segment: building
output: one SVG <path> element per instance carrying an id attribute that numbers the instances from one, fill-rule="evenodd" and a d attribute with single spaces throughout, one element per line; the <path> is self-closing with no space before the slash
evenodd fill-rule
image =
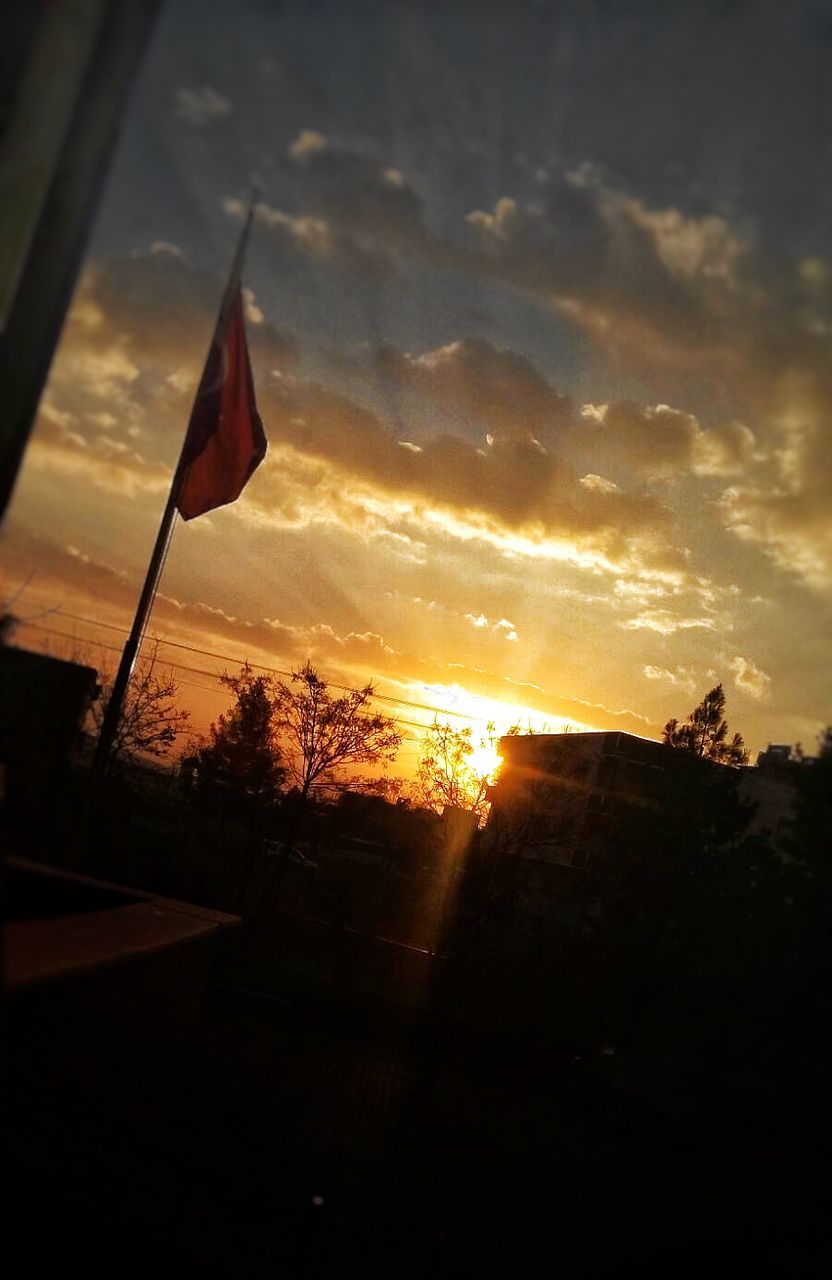
<path id="1" fill-rule="evenodd" d="M 499 749 L 504 762 L 490 794 L 491 810 L 482 841 L 484 860 L 491 864 L 494 931 L 512 946 L 521 940 L 547 950 L 557 949 L 574 936 L 600 937 L 614 917 L 621 919 L 660 908 L 672 881 L 697 844 L 697 822 L 684 820 L 710 783 L 729 771 L 685 752 L 623 732 L 512 735 L 501 740 Z"/>
<path id="2" fill-rule="evenodd" d="M 646 841 L 667 825 L 668 809 L 690 773 L 715 767 L 671 747 L 623 732 L 597 732 L 503 737 L 499 749 L 504 762 L 490 797 L 492 806 L 487 829 L 491 841 L 504 842 L 507 848 L 525 858 L 581 871 L 598 871 L 622 854 L 635 838 Z"/>
<path id="3" fill-rule="evenodd" d="M 0 650 L 0 759 L 11 773 L 46 775 L 63 766 L 83 740 L 83 721 L 98 690 L 97 674 L 94 669 L 47 655 L 4 645 Z"/>
<path id="4" fill-rule="evenodd" d="M 769 744 L 766 751 L 758 753 L 756 768 L 743 770 L 740 786 L 740 795 L 754 808 L 748 829 L 750 835 L 755 835 L 767 841 L 778 851 L 785 850 L 790 840 L 799 805 L 800 784 L 806 773 L 817 764 L 816 757 L 804 756 L 787 744 Z"/>

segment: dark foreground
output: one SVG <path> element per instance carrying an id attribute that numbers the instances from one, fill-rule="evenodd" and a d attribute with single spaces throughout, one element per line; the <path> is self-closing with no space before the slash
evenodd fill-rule
<path id="1" fill-rule="evenodd" d="M 245 931 L 232 931 L 211 959 L 207 980 L 189 1004 L 187 972 L 148 971 L 136 982 L 123 967 L 115 987 L 59 985 L 9 1012 L 6 1029 L 12 1038 L 7 1169 L 13 1180 L 6 1239 L 23 1247 L 27 1264 L 76 1262 L 120 1272 L 134 1266 L 267 1268 L 292 1276 L 349 1272 L 442 1275 L 551 1272 L 563 1267 L 569 1275 L 747 1272 L 750 1267 L 787 1267 L 790 1274 L 817 1275 L 829 1260 L 825 1222 L 829 1113 L 812 1098 L 741 1087 L 711 1062 L 636 1057 L 613 1045 L 577 1043 L 533 1032 L 471 1026 L 440 1010 L 443 975 L 429 956 L 411 950 L 398 979 L 426 997 L 404 1005 L 368 999 L 356 983 L 332 981 L 339 972 L 392 969 L 402 958 L 363 940 L 286 922 L 292 952 L 275 953 L 270 979 L 254 991 L 246 979 Z M 322 963 L 317 967 L 295 963 L 315 950 Z"/>

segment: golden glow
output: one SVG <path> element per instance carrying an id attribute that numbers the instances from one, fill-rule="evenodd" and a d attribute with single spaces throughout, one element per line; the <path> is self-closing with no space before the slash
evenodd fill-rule
<path id="1" fill-rule="evenodd" d="M 517 726 L 521 732 L 529 731 L 554 733 L 565 731 L 567 727 L 582 730 L 593 727 L 576 721 L 549 715 L 527 705 L 473 693 L 458 684 L 410 686 L 412 698 L 428 704 L 452 717 L 459 717 L 459 727 L 471 726 L 475 740 L 482 738 L 497 740 Z"/>
<path id="2" fill-rule="evenodd" d="M 467 762 L 472 771 L 478 776 L 492 782 L 503 760 L 493 745 L 485 743 L 483 745 L 475 749 L 469 757 Z"/>

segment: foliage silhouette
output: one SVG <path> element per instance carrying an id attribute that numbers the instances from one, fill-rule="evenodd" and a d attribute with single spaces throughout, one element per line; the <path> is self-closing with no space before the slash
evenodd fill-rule
<path id="1" fill-rule="evenodd" d="M 417 804 L 438 813 L 448 806 L 471 810 L 482 822 L 487 814 L 489 775 L 478 773 L 469 762 L 475 751 L 471 727 L 456 729 L 448 723 L 436 720 L 426 731 L 423 741 L 422 755 L 413 789 L 413 795 Z M 484 738 L 479 746 L 484 749 L 490 742 Z M 489 731 L 493 732 L 494 725 L 489 725 Z"/>
<path id="2" fill-rule="evenodd" d="M 325 788 L 346 766 L 387 764 L 395 759 L 402 737 L 392 717 L 368 710 L 375 691 L 372 683 L 336 698 L 308 661 L 301 670 L 292 674 L 291 684 L 277 683 L 274 687 L 272 704 L 274 725 L 284 755 L 288 777 L 297 789 L 301 803 L 305 802 L 311 792 Z"/>
<path id="3" fill-rule="evenodd" d="M 740 766 L 747 764 L 749 758 L 742 736 L 736 732 L 729 742 L 727 738 L 728 728 L 724 715 L 726 698 L 721 682 L 707 693 L 701 702 L 693 709 L 688 720 L 683 725 L 673 718 L 664 726 L 663 743 L 725 765 Z"/>
<path id="4" fill-rule="evenodd" d="M 274 684 L 270 677 L 263 675 L 255 676 L 250 666 L 246 663 L 237 675 L 223 674 L 219 679 L 234 695 L 236 701 L 232 709 L 211 725 L 209 743 L 199 748 L 195 760 L 197 776 L 201 785 L 225 787 L 234 794 L 262 801 L 271 800 L 280 789 L 285 779 L 274 727 Z"/>
<path id="5" fill-rule="evenodd" d="M 172 674 L 163 677 L 158 674 L 156 668 L 158 645 L 157 640 L 149 657 L 139 662 L 130 679 L 114 741 L 111 759 L 113 765 L 119 765 L 143 756 L 162 758 L 167 755 L 180 736 L 186 732 L 191 713 L 177 708 L 178 685 Z M 92 706 L 92 716 L 98 730 L 101 728 L 112 688 L 112 675 L 102 671 L 99 694 Z"/>

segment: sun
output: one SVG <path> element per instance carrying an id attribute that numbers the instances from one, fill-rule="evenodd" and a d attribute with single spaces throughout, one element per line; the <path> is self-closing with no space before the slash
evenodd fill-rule
<path id="1" fill-rule="evenodd" d="M 499 754 L 494 746 L 490 744 L 482 744 L 473 751 L 467 758 L 467 763 L 470 768 L 478 777 L 485 778 L 490 782 L 494 780 L 494 776 L 502 763 L 503 759 Z"/>

